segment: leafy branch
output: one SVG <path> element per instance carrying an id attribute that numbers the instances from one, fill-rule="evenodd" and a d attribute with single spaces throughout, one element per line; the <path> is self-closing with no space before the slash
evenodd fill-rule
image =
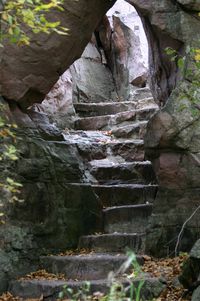
<path id="1" fill-rule="evenodd" d="M 62 26 L 60 21 L 49 21 L 47 16 L 49 12 L 55 9 L 60 11 L 64 11 L 64 8 L 62 6 L 64 0 L 50 0 L 47 2 L 43 0 L 19 0 L 13 1 L 9 0 L 5 3 L 1 3 L 0 18 L 0 39 L 1 47 L 4 40 L 8 40 L 12 43 L 16 43 L 19 45 L 30 45 L 30 34 L 27 34 L 27 29 L 31 30 L 35 34 L 42 33 L 49 34 L 53 32 L 63 35 L 68 35 L 68 29 Z"/>
<path id="2" fill-rule="evenodd" d="M 13 163 L 18 160 L 18 153 L 15 145 L 17 140 L 14 130 L 18 127 L 14 124 L 10 124 L 5 117 L 0 116 L 0 166 L 1 170 L 0 177 L 0 224 L 5 223 L 5 214 L 4 212 L 8 203 L 20 202 L 24 201 L 20 199 L 18 197 L 21 191 L 22 184 L 17 182 L 15 180 L 11 171 Z M 5 115 L 4 112 L 4 106 L 0 104 L 0 111 L 1 115 Z"/>

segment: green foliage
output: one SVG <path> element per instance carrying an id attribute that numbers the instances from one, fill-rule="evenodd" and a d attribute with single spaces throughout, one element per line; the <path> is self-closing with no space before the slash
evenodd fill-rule
<path id="1" fill-rule="evenodd" d="M 30 36 L 28 32 L 30 30 L 35 34 L 39 33 L 43 33 L 50 34 L 51 32 L 55 32 L 59 34 L 66 35 L 68 30 L 61 25 L 60 21 L 48 21 L 48 13 L 54 9 L 62 11 L 64 10 L 62 6 L 63 0 L 51 0 L 47 1 L 43 0 L 9 0 L 2 6 L 3 8 L 0 12 L 1 19 L 0 36 L 0 42 L 2 43 L 3 40 L 8 40 L 12 43 L 16 43 L 19 45 L 29 45 L 30 41 Z"/>
<path id="2" fill-rule="evenodd" d="M 182 97 L 186 97 L 190 100 L 192 107 L 192 112 L 193 116 L 199 115 L 200 107 L 199 101 L 200 97 L 200 48 L 196 48 L 188 46 L 186 48 L 185 54 L 184 56 L 180 56 L 175 50 L 170 48 L 166 48 L 166 52 L 171 58 L 171 60 L 176 62 L 179 69 L 181 73 L 183 79 L 188 83 L 187 88 L 188 89 L 184 89 Z M 183 105 L 181 109 L 182 110 L 186 109 L 185 105 Z"/>
<path id="3" fill-rule="evenodd" d="M 74 301 L 90 301 L 95 299 L 95 297 L 100 301 L 141 301 L 141 290 L 144 284 L 144 276 L 140 266 L 137 261 L 135 254 L 132 252 L 128 252 L 128 258 L 122 265 L 116 273 L 110 272 L 108 276 L 109 293 L 105 295 L 97 292 L 95 296 L 91 294 L 91 289 L 90 282 L 85 282 L 84 284 L 77 292 L 66 285 L 63 286 L 63 290 L 59 294 L 59 299 Z M 131 266 L 132 272 L 130 275 L 124 274 L 124 279 L 127 285 L 125 285 L 116 278 L 127 271 Z M 138 279 L 138 285 L 134 284 L 133 280 Z"/>
<path id="4" fill-rule="evenodd" d="M 1 116 L 5 116 L 4 109 L 3 105 L 0 105 L 0 152 L 0 209 L 0 223 L 5 223 L 5 213 L 3 212 L 7 205 L 7 203 L 19 202 L 24 201 L 17 198 L 21 190 L 22 185 L 14 180 L 12 173 L 12 165 L 18 158 L 17 150 L 15 145 L 16 143 L 16 136 L 14 130 L 18 127 L 14 124 L 10 124 L 6 118 Z"/>

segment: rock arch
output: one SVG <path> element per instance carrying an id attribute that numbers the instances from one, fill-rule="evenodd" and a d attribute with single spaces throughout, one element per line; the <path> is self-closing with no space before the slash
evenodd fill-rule
<path id="1" fill-rule="evenodd" d="M 146 0 L 127 0 L 130 4 L 134 5 L 141 17 L 146 31 L 150 47 L 150 60 L 151 80 L 155 98 L 157 102 L 163 104 L 167 103 L 165 107 L 151 120 L 146 137 L 146 147 L 149 158 L 153 161 L 161 188 L 156 199 L 155 212 L 150 232 L 148 249 L 154 253 L 158 247 L 165 253 L 165 246 L 179 230 L 181 225 L 188 215 L 197 205 L 199 201 L 200 173 L 198 165 L 199 159 L 200 142 L 199 129 L 200 123 L 199 118 L 193 118 L 189 109 L 183 112 L 177 100 L 179 96 L 178 80 L 179 76 L 176 66 L 165 54 L 164 49 L 170 46 L 182 54 L 186 45 L 191 44 L 193 40 L 198 40 L 200 33 L 200 21 L 197 13 L 200 9 L 200 4 L 194 1 Z M 68 37 L 46 36 L 40 36 L 39 40 L 33 37 L 30 47 L 19 48 L 13 45 L 6 45 L 0 51 L 0 94 L 8 100 L 16 101 L 21 108 L 25 109 L 35 102 L 41 102 L 61 74 L 80 56 L 92 33 L 105 13 L 115 1 L 103 0 L 81 0 L 77 2 L 72 0 L 65 0 L 65 12 L 59 12 L 57 16 L 63 21 L 63 25 L 71 29 Z M 191 245 L 199 230 L 196 219 L 187 231 L 191 237 Z M 190 109 L 190 104 L 187 99 L 185 101 Z M 159 243 L 152 246 L 151 241 Z M 183 210 L 178 212 L 181 205 Z M 184 245 L 188 247 L 188 240 Z M 173 249 L 173 245 L 166 248 Z"/>

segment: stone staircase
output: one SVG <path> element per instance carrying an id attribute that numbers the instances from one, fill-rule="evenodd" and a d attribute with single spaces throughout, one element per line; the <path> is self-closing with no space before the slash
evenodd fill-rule
<path id="1" fill-rule="evenodd" d="M 117 272 L 126 259 L 125 250 L 130 249 L 137 254 L 137 260 L 142 265 L 144 261 L 142 255 L 145 251 L 145 233 L 148 220 L 151 215 L 153 203 L 157 189 L 155 177 L 150 161 L 145 161 L 144 155 L 143 138 L 146 125 L 148 120 L 157 108 L 152 99 L 149 90 L 145 88 L 136 90 L 134 101 L 125 102 L 91 103 L 78 103 L 74 105 L 78 116 L 75 124 L 76 130 L 65 133 L 65 139 L 71 143 L 75 143 L 82 157 L 92 186 L 101 203 L 103 220 L 102 233 L 93 234 L 80 237 L 78 249 L 88 249 L 88 254 L 83 254 L 63 256 L 46 256 L 41 258 L 41 268 L 51 273 L 65 275 L 66 280 L 44 280 L 30 279 L 13 281 L 10 285 L 10 291 L 14 295 L 26 298 L 35 298 L 42 297 L 48 300 L 55 300 L 64 285 L 77 289 L 87 280 L 91 282 L 91 292 L 99 291 L 104 292 L 108 291 L 107 277 L 110 271 Z M 163 285 L 159 279 L 147 276 L 142 290 L 143 300 L 150 300 L 161 292 Z M 127 280 L 120 275 L 121 281 L 126 283 Z M 83 183 L 73 183 L 70 185 L 86 185 Z M 138 279 L 132 281 L 137 283 Z"/>

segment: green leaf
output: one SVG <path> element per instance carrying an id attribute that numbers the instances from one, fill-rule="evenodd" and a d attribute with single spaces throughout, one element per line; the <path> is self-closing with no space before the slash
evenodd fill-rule
<path id="1" fill-rule="evenodd" d="M 185 61 L 184 58 L 179 58 L 177 62 L 178 67 L 181 69 L 183 69 L 185 65 Z"/>

